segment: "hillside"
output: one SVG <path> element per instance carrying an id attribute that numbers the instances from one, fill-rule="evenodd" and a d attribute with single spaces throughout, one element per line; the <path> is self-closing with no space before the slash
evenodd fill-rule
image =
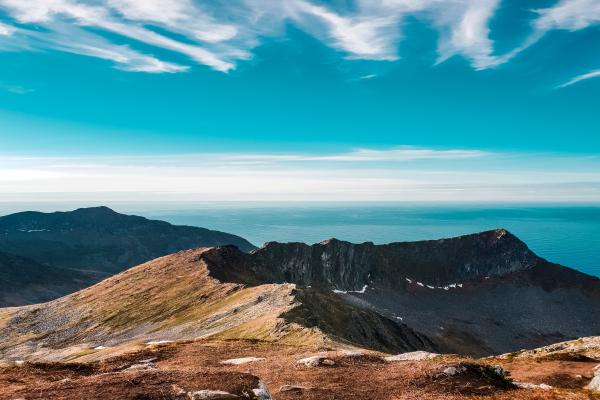
<path id="1" fill-rule="evenodd" d="M 10 254 L 13 258 L 4 258 L 0 273 L 0 286 L 4 287 L 3 297 L 8 300 L 0 300 L 0 306 L 21 305 L 47 301 L 89 286 L 103 278 L 152 259 L 186 249 L 229 244 L 234 245 L 244 251 L 250 251 L 255 247 L 244 239 L 234 235 L 191 226 L 175 226 L 166 222 L 151 220 L 141 217 L 120 214 L 106 207 L 95 207 L 66 212 L 43 213 L 37 212 L 23 212 L 0 217 L 0 252 Z M 26 269 L 20 269 L 23 262 L 13 257 L 23 257 L 29 259 L 28 264 L 38 263 Z M 45 284 L 45 291 L 36 286 L 30 279 L 37 279 Z"/>
<path id="2" fill-rule="evenodd" d="M 548 262 L 536 256 L 517 238 L 503 229 L 444 240 L 392 244 L 378 246 L 368 243 L 358 245 L 332 240 L 313 245 L 269 243 L 260 249 L 245 254 L 233 246 L 194 249 L 159 258 L 109 278 L 94 286 L 52 302 L 0 312 L 0 356 L 14 358 L 67 358 L 80 353 L 96 353 L 96 347 L 116 349 L 147 341 L 184 340 L 207 337 L 262 340 L 286 343 L 352 346 L 390 352 L 417 350 L 429 350 L 478 356 L 503 353 L 596 334 L 600 329 L 600 280 Z"/>
<path id="3" fill-rule="evenodd" d="M 43 265 L 31 259 L 6 253 L 0 252 L 0 306 L 15 306 L 32 303 L 45 302 L 56 298 L 66 293 L 74 292 L 86 286 L 91 282 L 100 280 L 107 276 L 91 271 L 79 271 L 71 269 Z"/>
<path id="4" fill-rule="evenodd" d="M 209 249 L 197 249 L 185 251 L 157 259 L 111 277 L 94 286 L 45 304 L 0 310 L 0 358 L 57 360 L 74 359 L 91 355 L 95 357 L 128 350 L 146 342 L 185 340 L 208 337 L 215 338 L 242 338 L 299 345 L 329 346 L 334 345 L 367 347 L 393 352 L 421 349 L 434 350 L 434 346 L 425 338 L 404 325 L 383 317 L 376 313 L 348 304 L 333 293 L 316 291 L 306 288 L 297 289 L 295 284 L 268 284 L 252 286 L 218 280 L 211 277 L 203 256 Z"/>

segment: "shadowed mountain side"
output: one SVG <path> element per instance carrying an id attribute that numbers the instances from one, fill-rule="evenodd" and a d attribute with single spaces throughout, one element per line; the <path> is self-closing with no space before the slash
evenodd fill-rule
<path id="1" fill-rule="evenodd" d="M 0 217 L 0 251 L 27 258 L 39 264 L 35 269 L 35 276 L 46 283 L 47 291 L 42 291 L 36 286 L 10 286 L 10 282 L 28 281 L 27 270 L 23 270 L 23 276 L 19 276 L 19 267 L 6 261 L 0 268 L 10 271 L 10 281 L 0 282 L 0 286 L 7 286 L 11 292 L 5 301 L 0 300 L 0 307 L 48 301 L 95 283 L 101 279 L 152 259 L 186 249 L 232 244 L 244 251 L 253 250 L 254 246 L 241 237 L 208 229 L 186 226 L 175 226 L 166 222 L 150 220 L 142 217 L 119 214 L 106 207 L 81 208 L 70 212 L 43 213 L 37 212 L 24 212 Z M 73 286 L 74 272 L 66 271 L 64 275 L 56 273 L 56 268 L 93 271 L 89 273 L 81 272 L 76 279 L 77 284 Z M 49 266 L 46 277 L 41 266 Z M 0 279 L 7 276 L 0 271 Z"/>
<path id="2" fill-rule="evenodd" d="M 434 349 L 430 342 L 404 325 L 389 320 L 371 311 L 358 308 L 344 302 L 331 293 L 323 293 L 313 297 L 304 290 L 299 294 L 293 284 L 267 284 L 252 286 L 219 281 L 211 277 L 202 256 L 206 249 L 197 249 L 177 253 L 154 260 L 107 279 L 94 286 L 45 304 L 0 310 L 0 358 L 17 359 L 74 360 L 83 357 L 97 357 L 147 342 L 181 340 L 209 337 L 227 339 L 249 339 L 301 345 L 328 346 L 339 344 L 394 351 L 405 351 L 419 349 Z M 357 329 L 349 331 L 353 324 Z M 383 328 L 383 336 L 377 331 Z"/>
<path id="3" fill-rule="evenodd" d="M 74 292 L 88 286 L 90 281 L 99 281 L 107 275 L 88 271 L 81 271 L 42 265 L 31 259 L 6 253 L 0 252 L 0 305 L 9 307 L 38 302 L 45 302 L 61 296 L 66 293 Z"/>

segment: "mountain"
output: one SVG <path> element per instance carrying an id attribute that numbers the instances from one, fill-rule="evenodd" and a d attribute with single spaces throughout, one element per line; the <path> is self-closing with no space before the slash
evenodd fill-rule
<path id="1" fill-rule="evenodd" d="M 330 240 L 315 245 L 270 243 L 247 254 L 231 245 L 183 251 L 151 261 L 109 278 L 94 286 L 45 304 L 0 310 L 0 358 L 19 359 L 93 359 L 131 350 L 146 342 L 177 341 L 201 338 L 222 339 L 247 339 L 298 346 L 355 347 L 391 352 L 422 350 L 480 356 L 536 347 L 567 339 L 593 335 L 600 331 L 600 280 L 539 258 L 520 240 L 503 229 L 448 239 L 383 245 L 359 244 Z"/>
<path id="2" fill-rule="evenodd" d="M 15 306 L 48 301 L 56 298 L 66 293 L 74 292 L 86 286 L 91 282 L 98 281 L 107 276 L 90 271 L 82 271 L 43 265 L 33 260 L 11 254 L 0 252 L 0 306 Z"/>
<path id="3" fill-rule="evenodd" d="M 120 214 L 106 207 L 80 208 L 70 212 L 43 213 L 39 212 L 23 212 L 0 217 L 0 252 L 5 253 L 0 264 L 0 287 L 5 288 L 0 299 L 0 307 L 46 301 L 88 286 L 105 277 L 152 259 L 181 250 L 199 247 L 232 244 L 244 251 L 251 251 L 255 247 L 243 238 L 230 234 L 196 227 L 172 225 L 166 222 L 151 220 L 141 217 Z M 41 288 L 36 282 L 44 283 Z"/>
<path id="4" fill-rule="evenodd" d="M 392 352 L 407 351 L 417 349 L 435 349 L 428 339 L 399 322 L 384 317 L 375 312 L 352 305 L 332 292 L 301 288 L 293 284 L 268 284 L 248 285 L 215 279 L 207 266 L 207 257 L 213 260 L 213 253 L 237 248 L 231 247 L 188 250 L 156 259 L 109 278 L 91 287 L 47 303 L 16 308 L 0 309 L 0 358 L 21 359 L 76 359 L 95 353 L 110 354 L 132 348 L 140 343 L 185 340 L 207 337 L 215 339 L 231 339 L 242 338 L 301 346 L 310 345 L 329 346 L 338 345 L 374 348 Z"/>
<path id="5" fill-rule="evenodd" d="M 486 355 L 542 346 L 558 341 L 597 334 L 600 330 L 600 279 L 549 262 L 535 255 L 524 243 L 503 228 L 477 234 L 439 240 L 375 245 L 371 243 L 354 244 L 333 239 L 311 246 L 300 243 L 270 243 L 250 254 L 244 254 L 231 248 L 214 249 L 214 261 L 207 263 L 216 276 L 224 280 L 252 283 L 296 283 L 302 286 L 337 292 L 348 304 L 373 311 L 390 319 L 400 320 L 412 329 L 423 334 L 445 352 L 478 355 Z"/>

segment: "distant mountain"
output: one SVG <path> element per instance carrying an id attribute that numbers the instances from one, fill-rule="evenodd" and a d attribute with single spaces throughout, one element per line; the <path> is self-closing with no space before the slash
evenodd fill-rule
<path id="1" fill-rule="evenodd" d="M 243 238 L 231 234 L 190 226 L 175 226 L 166 222 L 151 220 L 141 217 L 120 214 L 106 207 L 80 208 L 70 212 L 43 213 L 39 212 L 23 212 L 0 217 L 0 252 L 6 253 L 0 266 L 0 287 L 6 287 L 0 298 L 0 307 L 44 301 L 63 295 L 90 285 L 105 277 L 158 257 L 185 249 L 231 244 L 246 252 L 256 248 Z M 37 286 L 36 280 L 44 286 Z"/>
<path id="2" fill-rule="evenodd" d="M 45 304 L 0 311 L 0 358 L 39 358 L 100 357 L 112 352 L 131 348 L 144 341 L 185 340 L 197 338 L 248 339 L 297 345 L 316 345 L 324 347 L 352 346 L 392 352 L 419 350 L 476 355 L 489 355 L 530 348 L 600 332 L 600 279 L 540 259 L 520 240 L 505 230 L 498 230 L 441 240 L 375 245 L 371 243 L 355 244 L 332 239 L 315 245 L 268 243 L 262 248 L 245 254 L 232 245 L 190 250 L 157 259 L 107 279 L 92 287 Z"/>

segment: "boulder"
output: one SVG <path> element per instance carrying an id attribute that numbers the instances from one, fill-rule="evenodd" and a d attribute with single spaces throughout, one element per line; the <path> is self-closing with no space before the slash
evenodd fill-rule
<path id="1" fill-rule="evenodd" d="M 384 357 L 384 360 L 388 362 L 407 361 L 418 361 L 432 359 L 440 355 L 436 353 L 432 353 L 424 351 L 415 351 L 413 352 L 404 353 L 396 355 Z"/>
<path id="2" fill-rule="evenodd" d="M 297 364 L 304 365 L 309 367 L 322 366 L 330 366 L 335 365 L 334 361 L 325 357 L 326 356 L 322 356 L 316 355 L 318 356 L 313 356 L 301 359 L 297 361 Z"/>
<path id="3" fill-rule="evenodd" d="M 593 378 L 586 388 L 592 391 L 600 391 L 600 365 L 599 365 L 594 368 L 595 373 Z"/>
<path id="4" fill-rule="evenodd" d="M 230 359 L 222 361 L 221 360 L 221 364 L 230 365 L 237 365 L 254 362 L 261 361 L 265 360 L 265 358 L 250 357 L 246 357 L 242 358 Z"/>
<path id="5" fill-rule="evenodd" d="M 188 392 L 187 395 L 190 400 L 214 400 L 233 399 L 237 399 L 241 397 L 224 391 L 206 390 L 200 390 L 198 391 Z"/>

